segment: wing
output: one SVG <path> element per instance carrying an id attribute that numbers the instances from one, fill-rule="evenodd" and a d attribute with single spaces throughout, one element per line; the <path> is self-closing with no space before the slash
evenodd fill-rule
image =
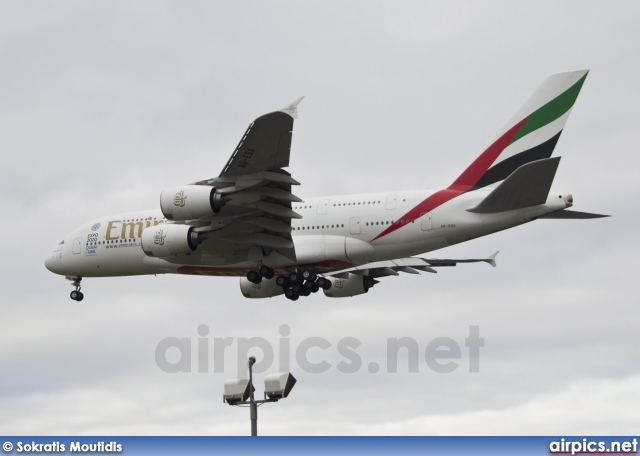
<path id="1" fill-rule="evenodd" d="M 280 169 L 289 166 L 289 160 L 293 126 L 293 122 L 297 117 L 297 106 L 302 99 L 301 97 L 282 110 L 263 115 L 250 124 L 229 160 L 220 174 L 220 178 L 240 176 L 255 173 Z"/>
<path id="2" fill-rule="evenodd" d="M 459 263 L 466 263 L 485 262 L 495 267 L 496 263 L 495 259 L 499 251 L 486 258 L 480 259 L 431 259 L 415 257 L 397 259 L 370 263 L 328 274 L 326 275 L 337 278 L 346 278 L 351 274 L 361 275 L 376 278 L 395 275 L 396 277 L 401 272 L 413 274 L 417 274 L 421 271 L 433 273 L 437 273 L 434 267 L 455 266 Z"/>
<path id="3" fill-rule="evenodd" d="M 292 193 L 291 186 L 300 184 L 281 168 L 289 166 L 293 122 L 297 117 L 297 106 L 301 97 L 282 110 L 263 115 L 251 123 L 227 163 L 218 177 L 194 183 L 215 187 L 215 197 L 221 209 L 219 213 L 205 221 L 204 226 L 198 228 L 206 238 L 202 245 L 200 263 L 219 264 L 229 264 L 244 261 L 259 261 L 270 255 L 276 256 L 280 255 L 290 260 L 295 260 L 295 253 L 291 233 L 291 218 L 302 218 L 291 209 L 291 203 L 303 201 Z"/>

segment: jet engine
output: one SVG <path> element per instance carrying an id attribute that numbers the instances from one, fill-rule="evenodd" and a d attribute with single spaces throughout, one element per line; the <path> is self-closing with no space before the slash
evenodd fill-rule
<path id="1" fill-rule="evenodd" d="M 346 297 L 350 297 L 362 294 L 367 293 L 369 289 L 379 282 L 371 277 L 367 276 L 362 276 L 354 274 L 350 274 L 348 278 L 344 279 L 334 278 L 331 279 L 332 284 L 331 288 L 327 290 L 323 290 L 326 296 L 335 298 Z"/>
<path id="2" fill-rule="evenodd" d="M 162 258 L 190 253 L 195 250 L 198 244 L 198 234 L 192 226 L 183 224 L 159 224 L 161 225 L 152 226 L 145 228 L 142 233 L 141 240 L 142 249 L 147 256 Z"/>
<path id="3" fill-rule="evenodd" d="M 216 192 L 216 188 L 208 185 L 187 185 L 166 190 L 161 193 L 160 200 L 160 205 L 163 215 L 169 220 L 176 220 L 185 221 L 213 215 L 219 212 L 222 207 L 226 202 L 227 198 Z"/>
<path id="4" fill-rule="evenodd" d="M 268 298 L 284 294 L 284 289 L 276 284 L 276 279 L 267 279 L 263 278 L 261 282 L 256 284 L 249 281 L 245 276 L 240 279 L 240 286 L 242 294 L 247 298 Z"/>

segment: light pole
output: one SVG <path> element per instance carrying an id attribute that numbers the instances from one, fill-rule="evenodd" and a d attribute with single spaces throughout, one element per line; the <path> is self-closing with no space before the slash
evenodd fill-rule
<path id="1" fill-rule="evenodd" d="M 257 436 L 257 404 L 254 397 L 254 392 L 255 388 L 253 386 L 252 366 L 254 365 L 256 360 L 255 357 L 249 357 L 248 362 L 249 375 L 250 393 L 250 400 L 249 398 L 250 406 L 251 434 L 251 436 Z"/>
<path id="2" fill-rule="evenodd" d="M 276 402 L 280 399 L 286 398 L 296 382 L 296 379 L 289 373 L 279 373 L 267 375 L 264 380 L 265 385 L 264 400 L 255 400 L 254 393 L 255 389 L 253 385 L 253 375 L 252 368 L 256 361 L 254 356 L 248 358 L 249 379 L 237 379 L 225 381 L 224 390 L 223 401 L 230 405 L 243 406 L 249 405 L 250 410 L 251 436 L 257 436 L 257 407 L 262 404 L 268 402 Z"/>

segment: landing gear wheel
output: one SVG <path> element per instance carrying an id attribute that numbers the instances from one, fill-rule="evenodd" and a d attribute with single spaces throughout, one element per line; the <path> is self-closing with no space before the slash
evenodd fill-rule
<path id="1" fill-rule="evenodd" d="M 271 279 L 274 277 L 275 273 L 273 269 L 267 266 L 261 266 L 259 269 L 259 274 L 263 277 L 267 279 Z"/>
<path id="2" fill-rule="evenodd" d="M 261 282 L 262 281 L 262 277 L 261 276 L 258 272 L 254 271 L 249 271 L 246 276 L 247 280 L 252 283 L 257 284 Z"/>
<path id="3" fill-rule="evenodd" d="M 82 292 L 74 290 L 70 294 L 70 298 L 73 300 L 78 301 L 78 302 L 83 300 L 84 296 Z"/>
<path id="4" fill-rule="evenodd" d="M 317 282 L 313 282 L 312 285 L 312 287 L 310 289 L 311 293 L 316 293 L 320 288 Z"/>
<path id="5" fill-rule="evenodd" d="M 309 296 L 311 294 L 311 290 L 305 287 L 303 287 L 300 291 L 300 295 L 303 296 Z"/>
<path id="6" fill-rule="evenodd" d="M 291 289 L 287 289 L 285 292 L 285 297 L 290 300 L 295 301 L 299 298 L 299 294 L 294 291 Z"/>
<path id="7" fill-rule="evenodd" d="M 330 280 L 323 277 L 319 277 L 316 283 L 320 286 L 319 287 L 325 290 L 329 290 L 331 287 L 331 282 Z"/>
<path id="8" fill-rule="evenodd" d="M 281 276 L 283 275 L 276 277 L 276 285 L 277 285 L 282 288 L 284 288 L 288 287 L 290 283 L 288 278 L 285 276 Z"/>
<path id="9" fill-rule="evenodd" d="M 291 283 L 298 283 L 302 282 L 303 278 L 302 280 L 301 274 L 297 273 L 298 272 L 294 272 L 289 275 L 289 279 Z"/>
<path id="10" fill-rule="evenodd" d="M 316 274 L 311 271 L 307 270 L 306 270 L 302 272 L 302 278 L 307 281 L 313 281 L 317 278 Z"/>

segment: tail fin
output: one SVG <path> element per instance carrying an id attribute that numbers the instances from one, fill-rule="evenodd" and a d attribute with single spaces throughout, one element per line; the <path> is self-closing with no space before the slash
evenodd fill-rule
<path id="1" fill-rule="evenodd" d="M 550 161 L 538 164 L 517 174 L 508 183 L 504 180 L 522 166 L 533 162 L 550 158 L 567 119 L 588 74 L 588 69 L 574 72 L 556 74 L 548 77 L 506 125 L 491 144 L 448 188 L 434 193 L 405 213 L 399 220 L 412 221 L 429 212 L 463 193 L 503 182 L 505 187 L 495 189 L 488 199 L 472 210 L 476 212 L 491 212 L 498 211 L 504 207 L 526 207 L 539 199 L 553 179 L 558 162 Z M 399 229 L 404 223 L 394 222 L 371 240 L 379 239 Z M 508 193 L 515 187 L 522 187 L 515 200 L 509 197 Z M 541 179 L 533 187 L 531 191 L 526 190 L 530 185 L 532 179 Z"/>
<path id="2" fill-rule="evenodd" d="M 550 158 L 587 75 L 588 69 L 574 72 L 561 73 L 549 76 L 503 128 L 491 144 L 454 182 L 449 188 L 461 191 L 471 191 L 501 182 L 521 166 L 534 161 Z"/>

